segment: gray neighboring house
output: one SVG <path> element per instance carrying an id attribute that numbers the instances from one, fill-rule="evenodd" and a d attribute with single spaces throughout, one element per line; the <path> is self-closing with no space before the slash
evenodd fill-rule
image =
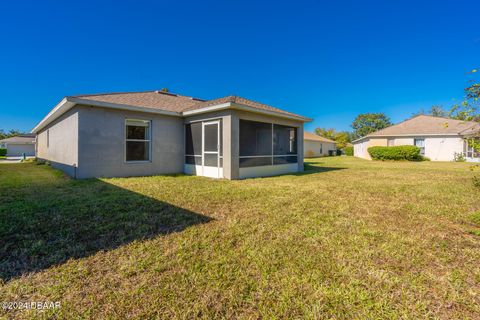
<path id="1" fill-rule="evenodd" d="M 26 156 L 35 156 L 35 134 L 23 134 L 1 140 L 0 141 L 0 148 L 7 148 L 7 157 L 17 157 L 25 155 Z"/>
<path id="2" fill-rule="evenodd" d="M 76 178 L 141 176 L 182 173 L 218 178 L 235 179 L 276 175 L 303 171 L 303 124 L 311 119 L 260 103 L 236 96 L 229 96 L 212 100 L 204 100 L 161 91 L 149 91 L 69 96 L 64 98 L 32 131 L 37 134 L 37 157 L 50 162 L 55 167 Z"/>

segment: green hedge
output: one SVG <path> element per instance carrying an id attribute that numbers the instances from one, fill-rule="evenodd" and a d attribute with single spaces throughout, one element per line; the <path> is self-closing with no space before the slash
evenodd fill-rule
<path id="1" fill-rule="evenodd" d="M 3 148 L 0 148 L 0 156 L 6 156 L 7 152 L 7 149 Z"/>
<path id="2" fill-rule="evenodd" d="M 420 161 L 425 159 L 420 153 L 420 148 L 410 145 L 405 145 L 403 146 L 399 146 L 387 147 L 377 146 L 368 148 L 368 152 L 372 158 L 372 159 L 377 160 L 397 160 Z"/>
<path id="3" fill-rule="evenodd" d="M 354 150 L 353 146 L 348 146 L 350 147 L 345 147 L 344 149 L 346 157 L 347 156 L 353 156 L 354 154 Z"/>

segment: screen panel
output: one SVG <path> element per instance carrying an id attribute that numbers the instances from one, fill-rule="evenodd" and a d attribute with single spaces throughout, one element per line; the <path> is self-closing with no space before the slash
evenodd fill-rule
<path id="1" fill-rule="evenodd" d="M 216 154 L 204 154 L 204 162 L 205 160 L 204 166 L 209 166 L 218 167 L 218 155 Z"/>
<path id="2" fill-rule="evenodd" d="M 273 142 L 274 144 L 274 155 L 278 155 L 297 154 L 297 128 L 274 124 L 273 126 L 274 130 Z"/>
<path id="3" fill-rule="evenodd" d="M 240 168 L 250 167 L 261 166 L 267 166 L 272 165 L 272 158 L 270 156 L 266 157 L 242 158 L 239 159 L 239 164 Z"/>
<path id="4" fill-rule="evenodd" d="M 286 164 L 297 163 L 298 161 L 298 160 L 297 156 L 284 156 L 282 157 L 275 157 L 273 158 L 274 162 L 274 165 L 282 164 Z"/>
<path id="5" fill-rule="evenodd" d="M 202 155 L 202 125 L 199 121 L 198 123 L 185 124 L 185 139 L 186 155 Z"/>
<path id="6" fill-rule="evenodd" d="M 219 128 L 218 124 L 205 124 L 204 127 L 205 140 L 204 143 L 204 151 L 214 152 L 218 152 L 219 138 L 218 136 L 219 134 L 218 130 Z"/>
<path id="7" fill-rule="evenodd" d="M 202 157 L 200 156 L 186 156 L 185 158 L 185 162 L 186 164 L 197 165 L 202 165 Z"/>
<path id="8" fill-rule="evenodd" d="M 244 120 L 240 120 L 240 135 L 239 139 L 240 147 L 240 156 L 247 156 L 272 155 L 272 125 L 268 123 L 259 122 Z"/>

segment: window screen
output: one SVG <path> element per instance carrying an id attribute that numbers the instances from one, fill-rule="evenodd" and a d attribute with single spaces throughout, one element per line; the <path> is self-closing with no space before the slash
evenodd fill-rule
<path id="1" fill-rule="evenodd" d="M 297 128 L 275 124 L 258 122 L 244 120 L 240 120 L 240 157 L 239 166 L 242 168 L 246 167 L 265 166 L 280 164 L 298 163 L 297 152 Z"/>
<path id="2" fill-rule="evenodd" d="M 217 152 L 219 148 L 219 125 L 217 124 L 209 124 L 204 126 L 205 141 L 204 144 L 204 151 L 211 152 Z"/>
<path id="3" fill-rule="evenodd" d="M 296 128 L 290 127 L 274 124 L 273 127 L 274 134 L 273 138 L 274 150 L 274 155 L 278 155 L 297 154 L 297 139 Z"/>
<path id="4" fill-rule="evenodd" d="M 126 120 L 126 161 L 146 161 L 150 160 L 150 121 L 138 120 Z"/>
<path id="5" fill-rule="evenodd" d="M 264 155 L 268 156 L 272 154 L 272 125 L 268 123 L 257 122 L 244 120 L 240 120 L 240 156 L 259 156 Z"/>
<path id="6" fill-rule="evenodd" d="M 186 150 L 186 155 L 197 155 L 201 156 L 202 152 L 202 125 L 201 121 L 196 123 L 186 124 L 185 128 Z"/>

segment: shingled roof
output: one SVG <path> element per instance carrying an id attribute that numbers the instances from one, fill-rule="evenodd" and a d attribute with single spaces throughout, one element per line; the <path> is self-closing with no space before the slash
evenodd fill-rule
<path id="1" fill-rule="evenodd" d="M 317 141 L 329 143 L 335 143 L 335 141 L 328 139 L 312 133 L 308 132 L 304 132 L 304 140 L 315 141 Z"/>
<path id="2" fill-rule="evenodd" d="M 94 101 L 104 102 L 116 104 L 150 108 L 181 113 L 182 112 L 206 100 L 160 91 L 146 91 L 144 92 L 135 92 L 113 93 L 82 95 L 72 96 L 75 98 Z"/>
<path id="3" fill-rule="evenodd" d="M 156 90 L 158 91 L 128 92 L 124 92 L 97 94 L 89 94 L 70 96 L 63 98 L 37 125 L 31 132 L 37 132 L 76 105 L 88 105 L 109 108 L 143 112 L 165 114 L 172 116 L 186 116 L 226 109 L 234 109 L 267 114 L 275 116 L 288 118 L 304 122 L 311 121 L 311 119 L 286 111 L 264 104 L 236 96 L 228 96 L 221 98 L 211 100 L 207 100 Z"/>
<path id="4" fill-rule="evenodd" d="M 187 111 L 192 111 L 229 102 L 261 110 L 279 113 L 284 115 L 302 118 L 302 116 L 289 112 L 261 103 L 237 96 L 228 96 L 211 100 L 207 100 L 185 96 L 168 92 L 158 91 L 147 91 L 143 92 L 108 93 L 104 94 L 80 95 L 72 97 L 80 99 L 125 105 L 150 108 L 181 113 Z"/>
<path id="5" fill-rule="evenodd" d="M 424 135 L 468 135 L 480 132 L 480 124 L 472 121 L 465 121 L 446 118 L 424 115 L 420 115 L 400 123 L 372 133 L 360 139 L 369 137 L 390 136 Z"/>

